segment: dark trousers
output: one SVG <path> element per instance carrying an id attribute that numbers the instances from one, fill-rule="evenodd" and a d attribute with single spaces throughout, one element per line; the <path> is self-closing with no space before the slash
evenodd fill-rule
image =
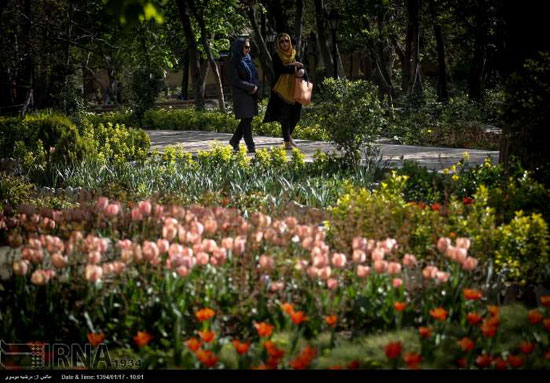
<path id="1" fill-rule="evenodd" d="M 292 134 L 295 128 L 297 123 L 290 119 L 282 122 L 281 121 L 281 126 L 283 138 L 285 142 L 290 142 L 291 138 L 291 134 Z"/>
<path id="2" fill-rule="evenodd" d="M 240 141 L 243 137 L 248 149 L 254 149 L 255 145 L 252 136 L 252 129 L 251 124 L 252 122 L 252 118 L 242 118 L 240 122 L 235 131 L 231 140 L 235 145 L 238 145 Z"/>

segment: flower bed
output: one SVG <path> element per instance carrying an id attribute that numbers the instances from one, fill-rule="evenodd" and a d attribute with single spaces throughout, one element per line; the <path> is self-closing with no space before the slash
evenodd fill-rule
<path id="1" fill-rule="evenodd" d="M 67 341 L 88 342 L 97 347 L 103 342 L 117 353 L 135 356 L 144 366 L 198 368 L 377 368 L 398 367 L 421 368 L 549 368 L 550 297 L 541 296 L 539 308 L 496 306 L 492 287 L 485 284 L 486 273 L 468 238 L 441 238 L 430 245 L 431 257 L 405 252 L 396 239 L 335 236 L 321 226 L 306 224 L 291 216 L 276 219 L 255 211 L 246 219 L 235 208 L 163 205 L 146 200 L 127 205 L 104 197 L 75 209 L 37 211 L 28 205 L 15 214 L 3 215 L 0 222 L 12 249 L 9 254 L 13 275 L 1 284 L 8 293 L 2 296 L 2 338 L 17 342 L 42 341 Z"/>

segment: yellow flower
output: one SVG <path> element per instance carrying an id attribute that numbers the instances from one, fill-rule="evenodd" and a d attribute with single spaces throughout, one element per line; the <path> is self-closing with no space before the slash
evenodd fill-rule
<path id="1" fill-rule="evenodd" d="M 456 181 L 459 179 L 459 176 L 455 174 L 452 176 L 452 178 L 455 182 Z"/>
<path id="2" fill-rule="evenodd" d="M 468 152 L 464 152 L 462 155 L 462 158 L 466 161 L 467 161 L 471 158 L 470 157 Z"/>
<path id="3" fill-rule="evenodd" d="M 442 173 L 446 175 L 447 174 L 449 174 L 449 169 L 445 168 L 442 170 Z"/>

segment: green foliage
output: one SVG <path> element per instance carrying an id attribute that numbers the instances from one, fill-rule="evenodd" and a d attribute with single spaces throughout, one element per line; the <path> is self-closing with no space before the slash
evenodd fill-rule
<path id="1" fill-rule="evenodd" d="M 503 225 L 500 229 L 500 245 L 496 253 L 495 264 L 499 270 L 504 271 L 510 280 L 516 280 L 525 283 L 526 280 L 537 283 L 550 278 L 549 258 L 550 246 L 550 237 L 547 224 L 540 214 L 533 214 L 526 216 L 519 210 L 514 218 L 508 225 Z"/>
<path id="2" fill-rule="evenodd" d="M 28 181 L 25 177 L 6 174 L 2 174 L 0 181 L 0 209 L 3 206 L 17 206 L 23 203 L 27 203 L 36 190 L 36 186 Z"/>
<path id="3" fill-rule="evenodd" d="M 322 98 L 318 100 L 315 108 L 320 124 L 326 132 L 331 141 L 343 152 L 344 160 L 350 164 L 357 164 L 361 159 L 361 151 L 365 150 L 368 156 L 374 153 L 373 143 L 385 122 L 382 109 L 374 86 L 364 81 L 337 80 L 329 78 L 323 81 L 324 90 Z"/>
<path id="4" fill-rule="evenodd" d="M 146 111 L 152 108 L 164 84 L 164 74 L 162 70 L 158 68 L 153 69 L 149 66 L 141 66 L 136 69 L 132 76 L 131 83 L 131 89 L 134 118 L 140 123 L 141 123 Z"/>

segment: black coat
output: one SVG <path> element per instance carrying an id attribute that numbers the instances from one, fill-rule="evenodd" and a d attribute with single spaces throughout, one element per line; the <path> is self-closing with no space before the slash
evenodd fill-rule
<path id="1" fill-rule="evenodd" d="M 282 123 L 289 122 L 296 125 L 301 116 L 302 105 L 299 103 L 290 104 L 282 100 L 275 92 L 271 91 L 271 94 L 263 122 L 268 122 L 277 121 Z M 274 74 L 273 86 L 276 84 L 282 74 L 295 74 L 297 70 L 296 67 L 284 65 L 277 52 L 272 53 Z M 298 55 L 294 59 L 300 63 L 300 58 Z M 307 71 L 304 77 L 307 81 Z"/>
<path id="2" fill-rule="evenodd" d="M 231 83 L 231 88 L 234 114 L 237 119 L 248 118 L 252 118 L 258 114 L 258 103 L 259 87 L 260 83 L 257 77 L 250 80 L 248 73 L 239 59 L 231 59 L 228 63 L 228 73 Z M 258 91 L 254 94 L 249 94 L 254 88 L 254 86 L 258 86 Z"/>

